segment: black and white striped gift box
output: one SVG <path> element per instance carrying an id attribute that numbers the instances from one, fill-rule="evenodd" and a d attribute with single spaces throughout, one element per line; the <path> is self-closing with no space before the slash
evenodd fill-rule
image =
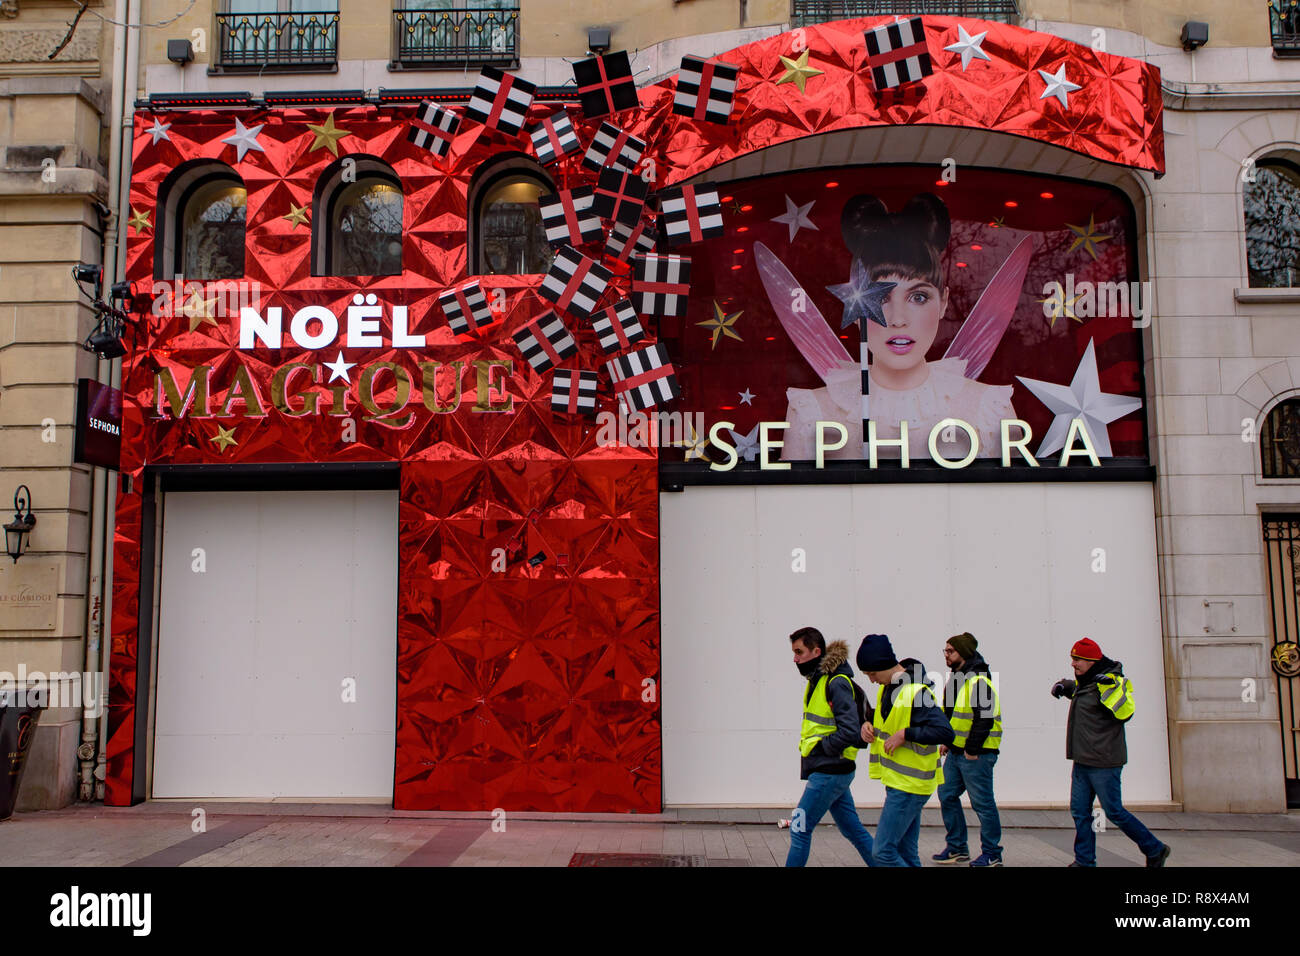
<path id="1" fill-rule="evenodd" d="M 515 331 L 512 335 L 525 359 L 536 372 L 545 372 L 577 352 L 577 344 L 558 314 L 552 310 L 548 310 Z"/>
<path id="2" fill-rule="evenodd" d="M 735 65 L 707 60 L 688 55 L 682 59 L 673 106 L 673 113 L 718 124 L 727 124 L 731 114 L 739 68 Z"/>
<path id="3" fill-rule="evenodd" d="M 617 51 L 599 56 L 573 62 L 572 67 L 579 94 L 582 111 L 587 118 L 594 119 L 614 112 L 637 107 L 639 102 L 627 52 Z"/>
<path id="4" fill-rule="evenodd" d="M 654 238 L 655 224 L 653 217 L 644 217 L 632 226 L 617 222 L 613 225 L 605 246 L 605 255 L 621 262 L 627 262 L 629 257 L 636 253 L 649 253 L 655 251 L 655 242 Z"/>
<path id="5" fill-rule="evenodd" d="M 660 226 L 670 247 L 724 235 L 721 203 L 717 187 L 711 183 L 701 183 L 694 185 L 678 186 L 658 193 L 661 209 Z"/>
<path id="6" fill-rule="evenodd" d="M 615 394 L 626 410 L 639 411 L 679 398 L 681 393 L 679 384 L 664 344 L 660 343 L 615 358 L 605 364 L 613 382 Z"/>
<path id="7" fill-rule="evenodd" d="M 553 376 L 551 406 L 553 411 L 569 414 L 595 415 L 598 378 L 597 372 L 565 370 L 556 370 Z"/>
<path id="8" fill-rule="evenodd" d="M 517 135 L 521 130 L 536 90 L 536 85 L 492 67 L 488 66 L 483 68 L 478 81 L 465 111 L 465 115 L 480 122 L 489 127 L 511 135 Z"/>
<path id="9" fill-rule="evenodd" d="M 865 33 L 867 56 L 866 64 L 876 90 L 889 89 L 924 78 L 933 72 L 931 60 L 926 43 L 921 16 L 879 26 Z"/>
<path id="10" fill-rule="evenodd" d="M 601 171 L 595 191 L 592 210 L 600 218 L 633 226 L 640 220 L 649 186 L 637 173 L 611 168 L 606 168 Z"/>
<path id="11" fill-rule="evenodd" d="M 602 311 L 593 318 L 593 327 L 598 336 L 600 346 L 605 354 L 614 354 L 628 348 L 633 344 L 645 338 L 646 333 L 630 300 L 624 299 Z"/>
<path id="12" fill-rule="evenodd" d="M 569 244 L 577 245 L 602 239 L 604 232 L 600 219 L 593 207 L 593 189 L 588 185 L 543 196 L 538 200 L 548 243 L 554 246 Z"/>
<path id="13" fill-rule="evenodd" d="M 602 265 L 582 255 L 569 246 L 562 246 L 557 250 L 551 266 L 538 289 L 541 295 L 556 304 L 558 308 L 583 317 L 589 317 L 596 308 L 612 277 L 612 273 Z"/>
<path id="14" fill-rule="evenodd" d="M 669 255 L 646 254 L 633 256 L 633 278 L 631 288 L 631 298 L 635 309 L 640 315 L 660 317 L 680 317 L 686 314 L 688 306 L 691 258 Z"/>
<path id="15" fill-rule="evenodd" d="M 599 171 L 607 166 L 634 171 L 647 145 L 643 140 L 629 134 L 612 124 L 607 122 L 601 124 L 582 161 L 584 167 Z"/>
<path id="16" fill-rule="evenodd" d="M 476 279 L 461 286 L 446 290 L 438 295 L 438 301 L 446 315 L 451 330 L 458 335 L 467 333 L 470 329 L 472 321 L 475 328 L 489 324 L 492 320 L 492 313 L 481 285 L 481 281 Z"/>
<path id="17" fill-rule="evenodd" d="M 544 165 L 551 164 L 563 156 L 578 150 L 581 145 L 568 113 L 561 111 L 543 120 L 530 130 L 530 138 L 539 161 Z"/>
<path id="18" fill-rule="evenodd" d="M 457 114 L 441 107 L 429 100 L 422 100 L 408 131 L 408 139 L 417 146 L 427 150 L 440 158 L 445 158 L 448 154 L 453 138 L 459 130 L 461 120 Z"/>

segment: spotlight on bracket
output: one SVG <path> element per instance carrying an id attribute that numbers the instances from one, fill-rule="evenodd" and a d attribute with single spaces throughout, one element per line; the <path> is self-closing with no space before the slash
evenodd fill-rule
<path id="1" fill-rule="evenodd" d="M 1207 23 L 1198 21 L 1186 21 L 1183 26 L 1180 37 L 1183 49 L 1187 52 L 1191 52 L 1208 43 L 1209 33 Z"/>
<path id="2" fill-rule="evenodd" d="M 589 27 L 587 31 L 588 52 L 595 54 L 603 54 L 609 51 L 611 43 L 611 31 L 607 28 L 599 28 Z"/>

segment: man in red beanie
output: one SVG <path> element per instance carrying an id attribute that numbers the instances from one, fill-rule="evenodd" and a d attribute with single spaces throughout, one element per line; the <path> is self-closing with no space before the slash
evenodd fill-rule
<path id="1" fill-rule="evenodd" d="M 1070 656 L 1076 680 L 1058 680 L 1051 690 L 1053 697 L 1071 698 L 1067 727 L 1066 758 L 1074 761 L 1070 809 L 1076 825 L 1075 859 L 1071 866 L 1087 867 L 1096 866 L 1092 808 L 1095 795 L 1108 819 L 1137 844 L 1147 860 L 1147 867 L 1163 867 L 1172 849 L 1160 841 L 1122 805 L 1120 778 L 1127 756 L 1124 725 L 1134 714 L 1133 683 L 1123 675 L 1121 664 L 1104 656 L 1096 642 L 1084 637 L 1073 645 Z"/>

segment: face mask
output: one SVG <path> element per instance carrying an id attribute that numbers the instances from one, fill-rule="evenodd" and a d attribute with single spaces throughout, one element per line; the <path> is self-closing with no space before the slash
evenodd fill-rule
<path id="1" fill-rule="evenodd" d="M 801 675 L 805 677 L 810 677 L 814 675 L 820 667 L 821 663 L 821 655 L 796 664 Z"/>

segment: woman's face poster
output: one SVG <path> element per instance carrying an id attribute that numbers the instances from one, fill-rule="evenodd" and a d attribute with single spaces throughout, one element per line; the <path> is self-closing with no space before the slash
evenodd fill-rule
<path id="1" fill-rule="evenodd" d="M 937 429 L 933 444 L 944 456 L 961 458 L 975 441 L 979 458 L 999 458 L 1004 436 L 1031 436 L 1025 447 L 1054 463 L 1065 444 L 1090 446 L 1100 459 L 1146 460 L 1140 330 L 1150 322 L 1150 294 L 1138 283 L 1131 204 L 1118 190 L 1086 183 L 989 170 L 963 169 L 953 179 L 934 167 L 894 166 L 799 171 L 727 184 L 721 188 L 726 235 L 673 251 L 692 258 L 692 301 L 687 317 L 661 320 L 660 331 L 682 383 L 681 412 L 733 423 L 736 438 L 750 437 L 761 422 L 789 423 L 772 434 L 784 443 L 778 456 L 787 461 L 814 460 L 817 422 L 836 422 L 844 431 L 843 445 L 823 457 L 862 460 L 864 410 L 885 458 L 898 457 L 904 421 L 911 459 L 930 456 L 931 430 L 954 419 L 963 425 Z M 870 361 L 864 376 L 859 342 L 865 327 Z M 1068 434 L 1074 418 L 1087 435 Z M 730 334 L 713 334 L 721 316 Z"/>

